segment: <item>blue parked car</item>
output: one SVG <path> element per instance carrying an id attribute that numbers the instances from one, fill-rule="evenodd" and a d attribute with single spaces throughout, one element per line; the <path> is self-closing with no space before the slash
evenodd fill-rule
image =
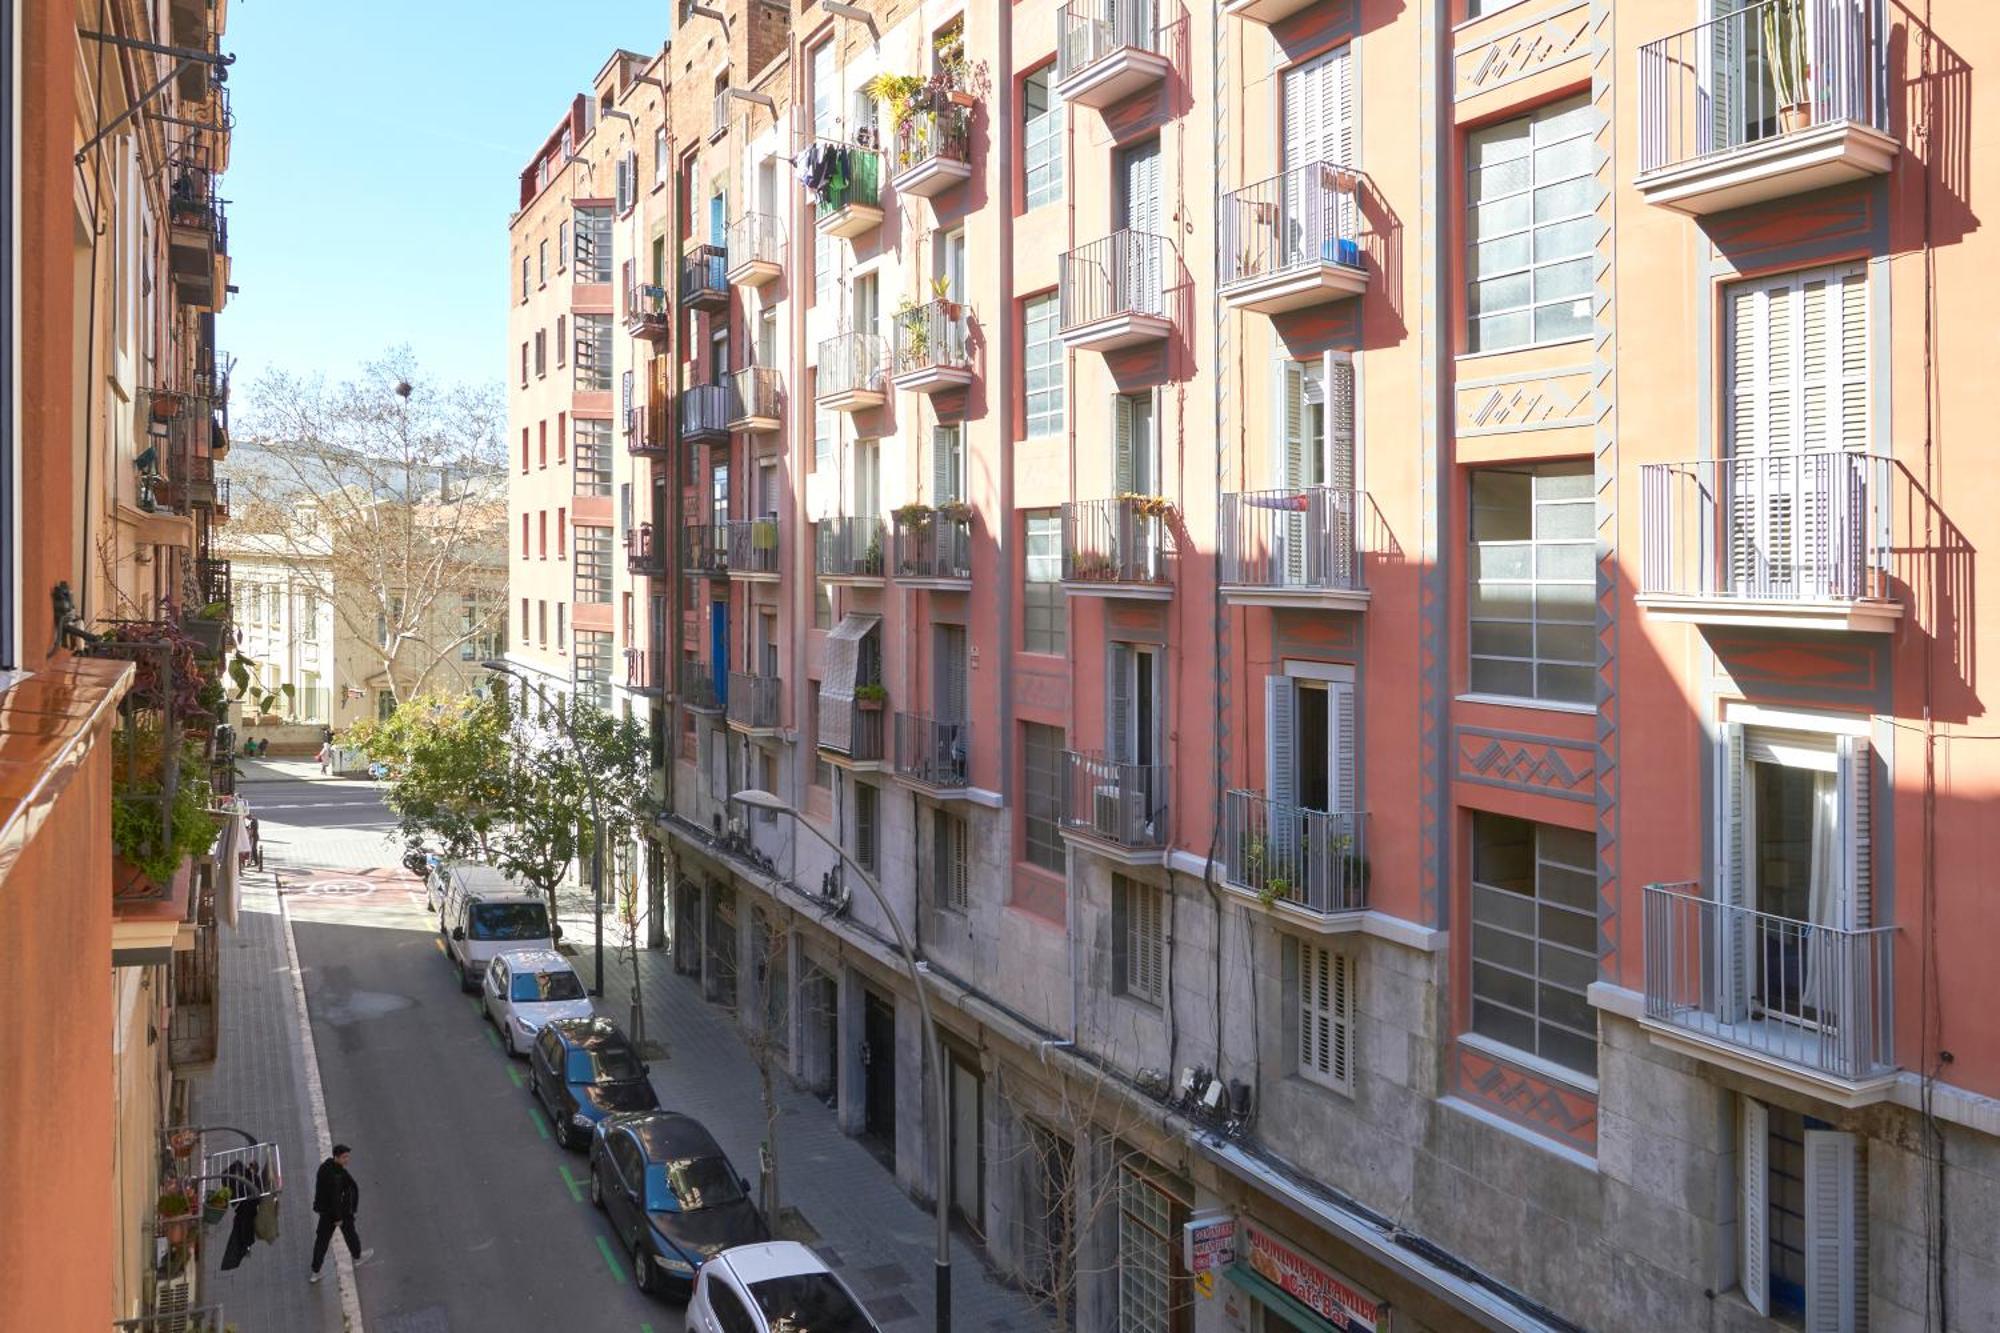
<path id="1" fill-rule="evenodd" d="M 558 1019 L 549 1023 L 535 1040 L 530 1056 L 530 1090 L 546 1109 L 557 1143 L 566 1149 L 583 1150 L 597 1122 L 612 1113 L 657 1110 L 658 1098 L 647 1076 L 647 1066 L 623 1032 L 609 1020 L 599 1017 Z"/>
<path id="2" fill-rule="evenodd" d="M 747 1184 L 703 1125 L 682 1113 L 657 1111 L 609 1116 L 598 1122 L 590 1148 L 590 1194 L 631 1254 L 634 1275 L 641 1291 L 690 1295 L 701 1264 L 727 1248 L 770 1240 L 764 1219 L 750 1198 Z"/>

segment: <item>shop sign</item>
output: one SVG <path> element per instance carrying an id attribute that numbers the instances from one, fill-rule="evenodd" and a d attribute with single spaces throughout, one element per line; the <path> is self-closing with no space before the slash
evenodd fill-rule
<path id="1" fill-rule="evenodd" d="M 1189 1274 L 1198 1276 L 1227 1267 L 1235 1261 L 1236 1218 L 1230 1213 L 1210 1213 L 1197 1216 L 1185 1223 L 1183 1230 L 1183 1265 Z"/>
<path id="2" fill-rule="evenodd" d="M 1327 1320 L 1342 1333 L 1378 1333 L 1383 1312 L 1378 1301 L 1322 1265 L 1310 1259 L 1247 1219 L 1243 1225 L 1245 1260 L 1253 1271 Z"/>

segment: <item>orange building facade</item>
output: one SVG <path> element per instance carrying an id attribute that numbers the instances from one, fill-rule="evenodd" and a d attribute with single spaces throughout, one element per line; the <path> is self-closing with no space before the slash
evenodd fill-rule
<path id="1" fill-rule="evenodd" d="M 612 616 L 661 754 L 655 925 L 690 971 L 924 1198 L 940 1190 L 996 1262 L 1085 1329 L 1982 1327 L 1999 1317 L 1983 1218 L 1995 1214 L 2000 1053 L 1988 1050 L 1979 945 L 1996 923 L 1979 883 L 1993 783 L 1979 688 L 1977 445 L 1952 427 L 1981 420 L 1980 326 L 1973 79 L 1992 27 L 1963 5 L 1924 17 L 1874 1 L 1238 0 L 1215 6 L 1022 2 L 993 9 L 945 4 L 685 8 L 664 51 L 593 96 L 626 111 L 637 157 L 614 191 L 618 365 L 631 368 L 627 604 Z M 944 1031 L 948 1105 L 933 1106 L 916 1010 L 864 872 L 917 941 Z M 820 837 L 727 799 L 749 787 L 776 791 Z M 933 1133 L 950 1135 L 950 1181 L 936 1179 Z"/>

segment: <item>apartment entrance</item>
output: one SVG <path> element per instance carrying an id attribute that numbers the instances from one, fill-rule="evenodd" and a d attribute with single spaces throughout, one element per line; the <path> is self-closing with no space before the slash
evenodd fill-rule
<path id="1" fill-rule="evenodd" d="M 863 1004 L 863 1043 L 861 1053 L 864 1084 L 864 1140 L 893 1170 L 896 1132 L 896 1026 L 894 1002 L 871 990 L 865 990 Z"/>

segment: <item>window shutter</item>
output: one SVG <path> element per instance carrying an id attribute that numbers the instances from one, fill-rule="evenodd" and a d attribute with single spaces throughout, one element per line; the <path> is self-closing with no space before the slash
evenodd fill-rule
<path id="1" fill-rule="evenodd" d="M 1842 839 L 1846 889 L 1844 925 L 1857 930 L 1872 926 L 1872 747 L 1865 737 L 1843 736 L 1837 740 L 1838 822 Z"/>
<path id="2" fill-rule="evenodd" d="M 963 909 L 969 902 L 969 868 L 968 825 L 962 818 L 946 815 L 950 854 L 949 879 L 951 901 Z"/>
<path id="3" fill-rule="evenodd" d="M 1295 684 L 1292 678 L 1282 675 L 1266 677 L 1267 769 L 1269 798 L 1274 805 L 1290 807 L 1296 803 L 1296 761 Z"/>
<path id="4" fill-rule="evenodd" d="M 1309 1072 L 1325 1073 L 1329 1063 L 1330 1025 L 1327 1010 L 1331 954 L 1317 945 L 1301 943 L 1301 1036 L 1300 1065 Z"/>
<path id="5" fill-rule="evenodd" d="M 1330 1079 L 1343 1089 L 1352 1090 L 1352 1017 L 1354 960 L 1350 957 L 1326 951 L 1331 961 L 1328 1003 L 1331 1036 L 1327 1071 Z"/>
<path id="6" fill-rule="evenodd" d="M 1127 643 L 1113 643 L 1110 647 L 1107 675 L 1108 700 L 1107 713 L 1107 742 L 1111 760 L 1121 763 L 1133 763 L 1134 743 L 1131 726 L 1135 666 L 1133 648 Z"/>
<path id="7" fill-rule="evenodd" d="M 659 356 L 651 359 L 648 401 L 649 425 L 652 441 L 664 441 L 667 435 L 668 378 L 670 371 L 670 357 Z"/>
<path id="8" fill-rule="evenodd" d="M 1747 1302 L 1760 1314 L 1769 1315 L 1768 1226 L 1768 1111 L 1754 1098 L 1739 1096 L 1739 1234 L 1741 1242 L 1740 1287 Z"/>
<path id="9" fill-rule="evenodd" d="M 1156 1002 L 1164 996 L 1164 893 L 1155 886 L 1147 885 L 1141 889 L 1141 899 L 1145 908 L 1145 952 L 1146 978 L 1145 993 Z"/>
<path id="10" fill-rule="evenodd" d="M 1351 353 L 1332 353 L 1326 363 L 1324 409 L 1327 426 L 1325 483 L 1336 490 L 1351 491 L 1355 486 L 1356 399 L 1355 394 L 1355 369 Z"/>
<path id="11" fill-rule="evenodd" d="M 856 783 L 855 788 L 856 842 L 855 858 L 864 868 L 873 869 L 877 863 L 877 801 L 874 788 L 866 784 Z"/>
<path id="12" fill-rule="evenodd" d="M 1859 1156 L 1856 1137 L 1844 1132 L 1806 1129 L 1804 1150 L 1805 1200 L 1805 1328 L 1808 1333 L 1853 1333 L 1865 1323 L 1857 1298 L 1862 1261 L 1859 1254 L 1860 1222 L 1856 1209 Z"/>
<path id="13" fill-rule="evenodd" d="M 933 504 L 940 504 L 960 498 L 957 459 L 959 435 L 956 426 L 937 425 L 933 429 L 932 452 L 933 471 L 932 480 Z"/>
<path id="14" fill-rule="evenodd" d="M 1134 447 L 1134 403 L 1129 395 L 1119 395 L 1114 398 L 1114 464 L 1113 495 L 1133 493 L 1136 489 L 1133 453 Z"/>
<path id="15" fill-rule="evenodd" d="M 1333 775 L 1334 808 L 1337 813 L 1350 814 L 1359 810 L 1356 687 L 1353 681 L 1336 681 L 1329 685 L 1331 719 L 1334 729 L 1331 744 L 1330 770 Z"/>
<path id="16" fill-rule="evenodd" d="M 1865 450 L 1869 441 L 1868 418 L 1869 343 L 1867 316 L 1867 285 L 1864 269 L 1847 270 L 1842 276 L 1839 293 L 1839 316 L 1840 322 L 1837 414 L 1839 447 L 1851 450 Z"/>
<path id="17" fill-rule="evenodd" d="M 1310 484 L 1315 470 L 1311 466 L 1311 452 L 1318 442 L 1306 439 L 1307 368 L 1303 363 L 1287 358 L 1280 361 L 1281 487 L 1296 487 Z"/>
<path id="18" fill-rule="evenodd" d="M 1716 785 L 1721 807 L 1718 823 L 1723 841 L 1719 849 L 1716 896 L 1723 919 L 1720 977 L 1722 1021 L 1736 1022 L 1747 1012 L 1749 979 L 1753 959 L 1754 933 L 1743 910 L 1749 907 L 1744 798 L 1746 760 L 1742 723 L 1726 723 L 1721 726 L 1716 753 Z"/>

